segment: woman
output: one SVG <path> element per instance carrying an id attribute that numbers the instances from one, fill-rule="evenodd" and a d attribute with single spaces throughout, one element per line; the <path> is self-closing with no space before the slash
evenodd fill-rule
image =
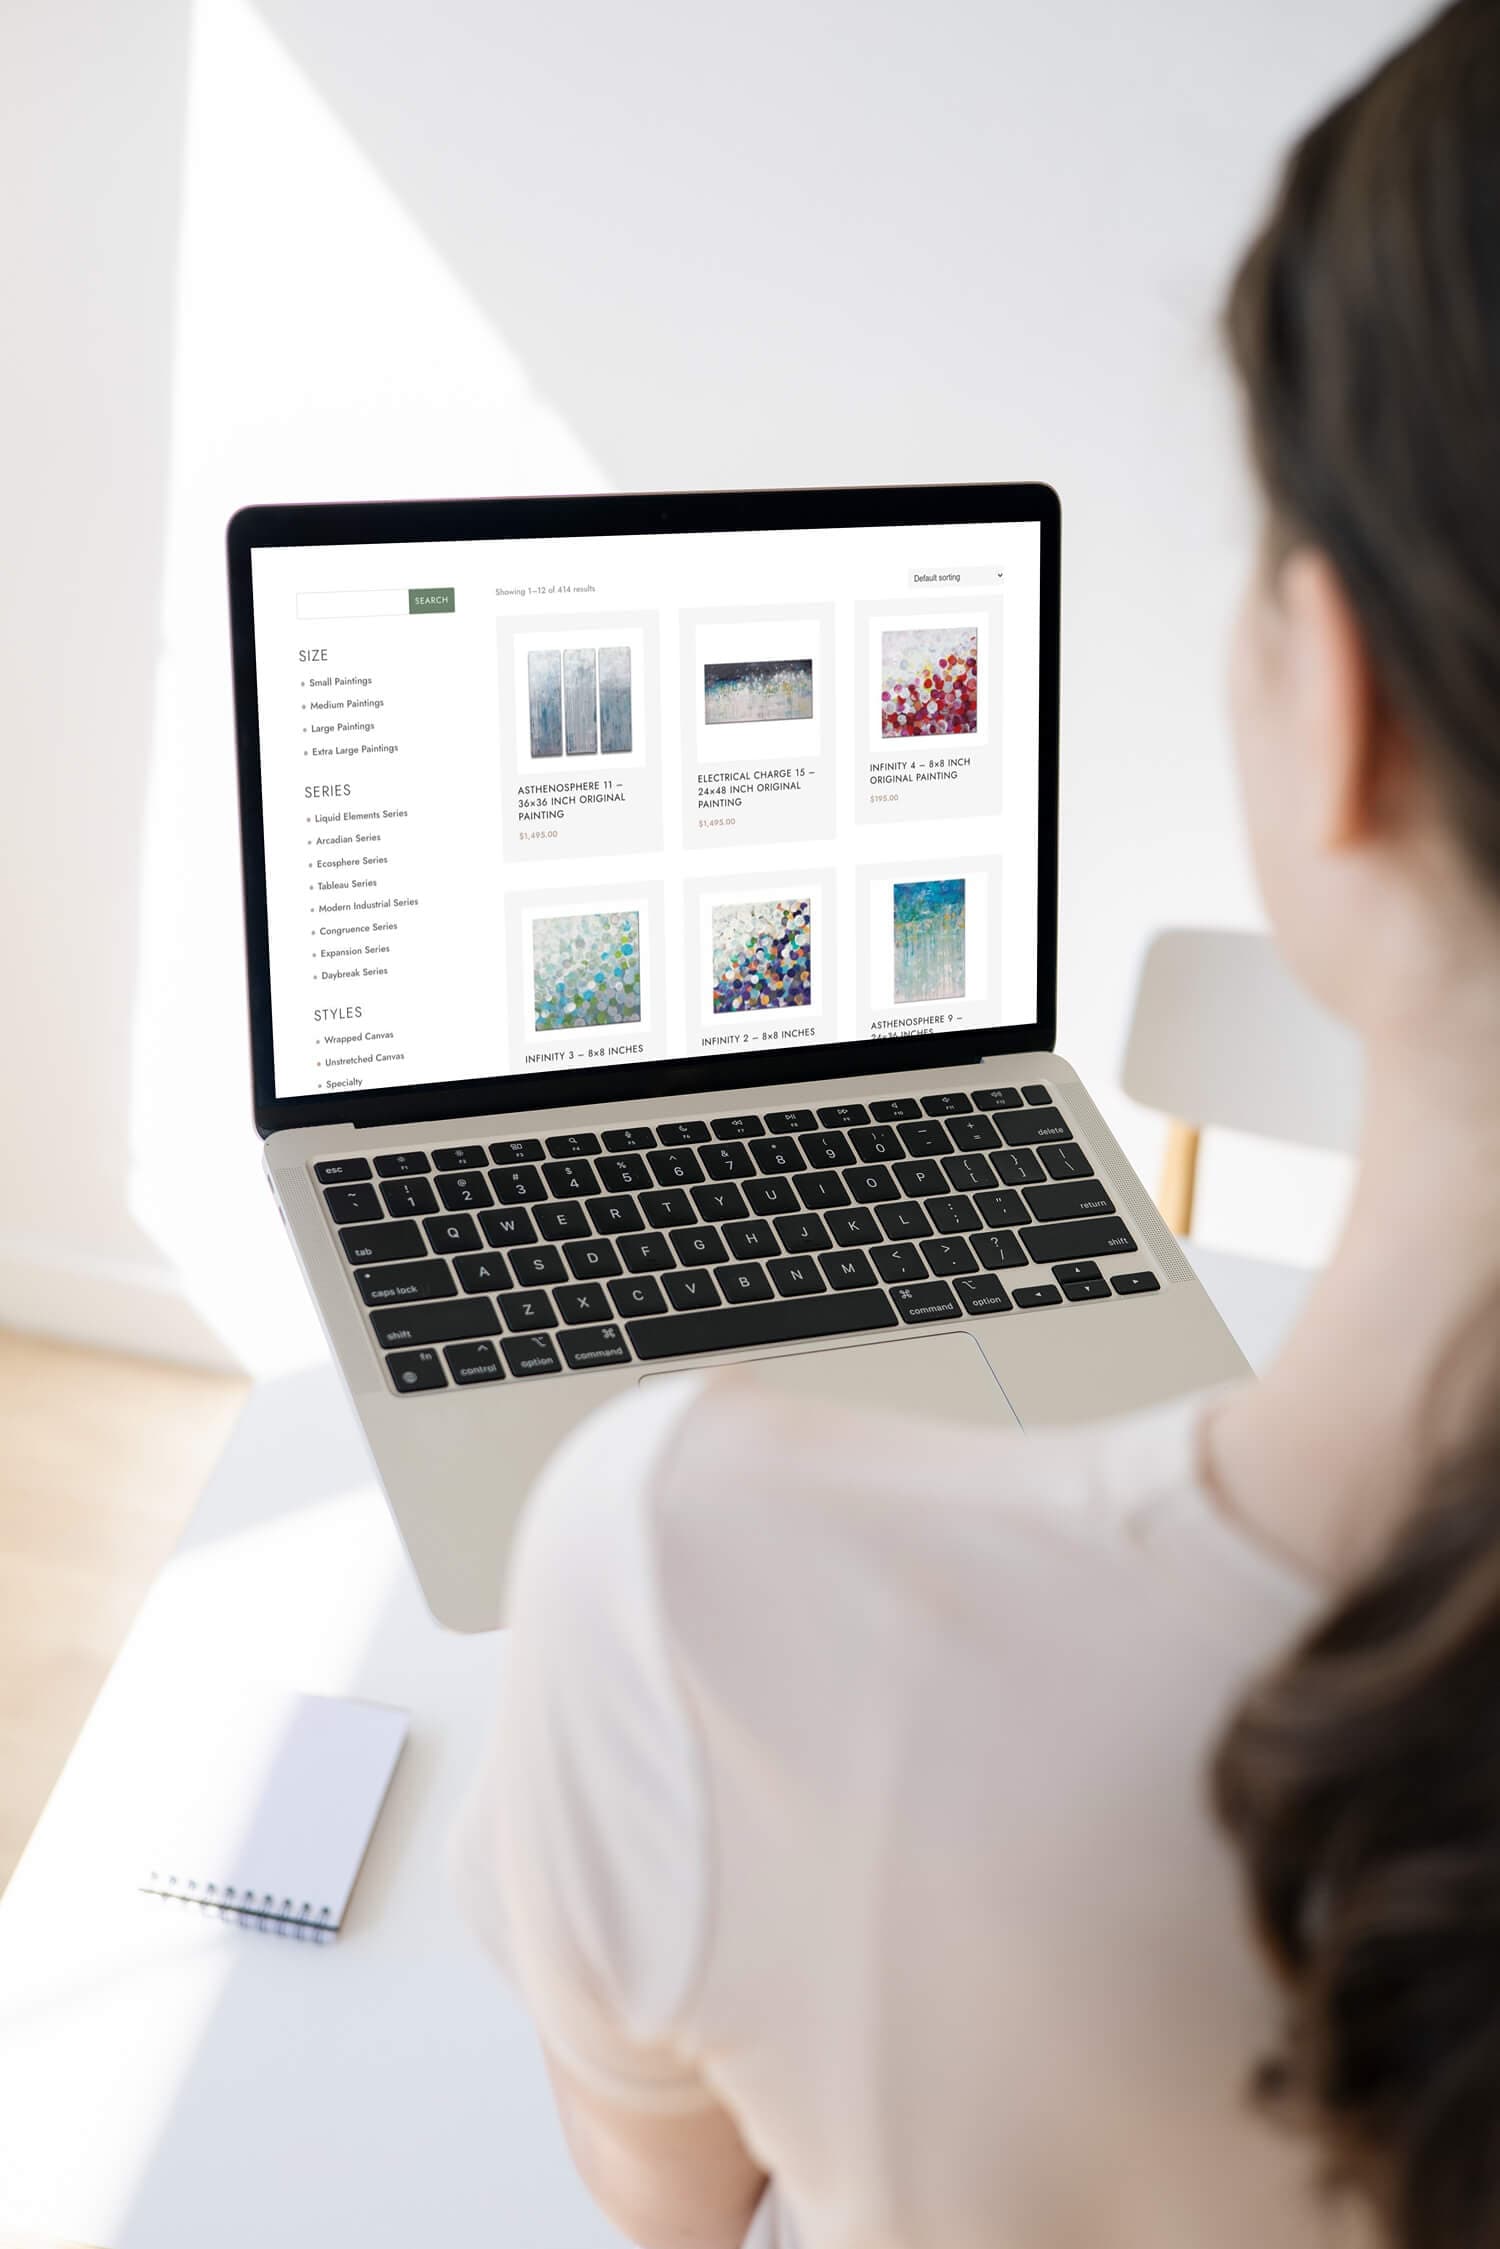
<path id="1" fill-rule="evenodd" d="M 1288 958 L 1366 1041 L 1369 1114 L 1359 1189 L 1341 1250 L 1268 1379 L 1107 1426 L 1024 1438 L 773 1410 L 748 1379 L 660 1385 L 581 1430 L 542 1481 L 516 1567 L 510 1676 L 494 1764 L 473 1803 L 464 1853 L 475 1907 L 534 2010 L 576 2160 L 607 2214 L 650 2249 L 811 2248 L 1294 2248 L 1344 2237 L 1434 2249 L 1500 2242 L 1500 1447 L 1487 1446 L 1500 1356 L 1500 624 L 1500 3 L 1460 0 L 1307 137 L 1234 287 L 1227 322 L 1268 504 L 1268 531 L 1238 626 L 1232 694 L 1245 801 L 1265 899 Z"/>

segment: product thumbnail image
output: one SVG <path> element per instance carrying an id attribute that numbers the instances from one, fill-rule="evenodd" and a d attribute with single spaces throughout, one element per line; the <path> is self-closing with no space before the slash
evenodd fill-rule
<path id="1" fill-rule="evenodd" d="M 638 911 L 604 911 L 539 918 L 532 925 L 534 1025 L 537 1031 L 605 1028 L 641 1022 L 640 917 Z"/>
<path id="2" fill-rule="evenodd" d="M 966 884 L 963 878 L 893 882 L 893 997 L 897 1004 L 963 998 L 965 990 Z"/>
<path id="3" fill-rule="evenodd" d="M 704 723 L 710 726 L 804 720 L 814 717 L 812 658 L 705 663 L 704 667 Z"/>
<path id="4" fill-rule="evenodd" d="M 974 734 L 978 724 L 978 627 L 933 627 L 889 629 L 881 634 L 881 735 L 888 738 Z"/>
<path id="5" fill-rule="evenodd" d="M 532 650 L 527 657 L 530 749 L 532 758 L 605 754 L 628 754 L 634 748 L 630 648 L 625 646 Z"/>
<path id="6" fill-rule="evenodd" d="M 811 1005 L 811 903 L 805 900 L 716 904 L 712 914 L 713 1010 L 715 1014 Z"/>

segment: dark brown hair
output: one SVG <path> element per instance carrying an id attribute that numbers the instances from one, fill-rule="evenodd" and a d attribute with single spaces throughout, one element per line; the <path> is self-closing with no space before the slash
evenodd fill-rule
<path id="1" fill-rule="evenodd" d="M 1243 1859 L 1254 1921 L 1286 1996 L 1285 2040 L 1256 2079 L 1264 2104 L 1320 2138 L 1334 2179 L 1363 2193 L 1397 2249 L 1500 2249 L 1500 1423 L 1458 1445 L 1434 1443 L 1430 1488 L 1387 1557 L 1244 1702 L 1219 1749 L 1213 1775 L 1214 1805 Z M 1271 215 L 1235 277 L 1225 320 L 1279 554 L 1306 543 L 1330 558 L 1361 623 L 1381 691 L 1404 724 L 1476 869 L 1500 898 L 1500 0 L 1458 0 L 1317 125 L 1292 152 Z"/>

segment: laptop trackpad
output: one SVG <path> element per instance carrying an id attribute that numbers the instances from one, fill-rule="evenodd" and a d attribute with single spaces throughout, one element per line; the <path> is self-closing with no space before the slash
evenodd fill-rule
<path id="1" fill-rule="evenodd" d="M 792 1396 L 827 1399 L 843 1407 L 890 1411 L 945 1420 L 1019 1423 L 976 1337 L 969 1333 L 907 1337 L 898 1344 L 844 1344 L 786 1354 L 764 1352 L 736 1363 L 736 1372 Z M 681 1370 L 641 1376 L 642 1383 L 685 1379 Z"/>

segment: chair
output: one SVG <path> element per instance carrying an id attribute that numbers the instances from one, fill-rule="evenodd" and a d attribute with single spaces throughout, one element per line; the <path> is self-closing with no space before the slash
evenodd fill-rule
<path id="1" fill-rule="evenodd" d="M 1302 1146 L 1352 1153 L 1358 1142 L 1363 1067 L 1357 1040 L 1296 985 L 1266 935 L 1253 932 L 1182 929 L 1162 932 L 1151 941 L 1142 967 L 1122 1071 L 1122 1084 L 1131 1098 L 1170 1120 L 1157 1202 L 1253 1366 L 1264 1366 L 1290 1325 L 1314 1277 L 1306 1270 L 1202 1247 L 1191 1241 L 1199 1151 L 1204 1130 L 1215 1125 Z"/>

